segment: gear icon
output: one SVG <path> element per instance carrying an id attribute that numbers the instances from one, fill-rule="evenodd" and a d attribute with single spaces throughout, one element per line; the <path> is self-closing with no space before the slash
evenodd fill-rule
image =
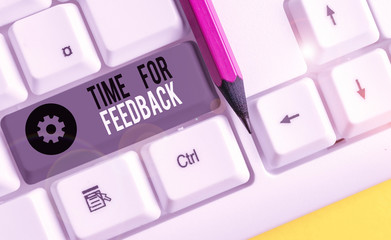
<path id="1" fill-rule="evenodd" d="M 66 126 L 65 125 L 62 121 L 59 121 L 59 117 L 55 115 L 54 114 L 52 118 L 48 115 L 43 118 L 43 121 L 39 121 L 37 126 L 41 129 L 37 132 L 37 133 L 39 137 L 43 137 L 43 141 L 47 143 L 51 141 L 53 142 L 51 143 L 55 143 L 59 141 L 59 137 L 63 137 L 65 133 L 62 129 Z"/>
<path id="2" fill-rule="evenodd" d="M 32 148 L 33 148 L 40 153 L 47 155 L 55 155 L 63 153 L 72 146 L 76 138 L 77 132 L 77 125 L 73 114 L 66 108 L 60 105 L 52 103 L 44 104 L 37 107 L 31 112 L 26 121 L 25 130 L 26 137 Z"/>

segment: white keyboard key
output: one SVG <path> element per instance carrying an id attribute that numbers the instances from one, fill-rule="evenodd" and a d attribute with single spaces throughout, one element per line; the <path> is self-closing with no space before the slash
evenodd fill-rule
<path id="1" fill-rule="evenodd" d="M 29 15 L 42 10 L 51 6 L 52 0 L 3 0 L 1 1 L 0 2 L 0 26 L 2 26 Z"/>
<path id="2" fill-rule="evenodd" d="M 47 239 L 49 240 L 54 239 L 58 240 L 65 239 L 55 213 L 52 208 L 48 197 L 46 193 L 43 189 L 35 189 L 35 190 L 25 195 L 0 205 L 0 227 L 1 239 L 13 240 L 28 239 L 38 239 L 42 240 Z"/>
<path id="3" fill-rule="evenodd" d="M 250 115 L 256 137 L 259 142 L 266 157 L 268 167 L 273 169 L 281 167 L 335 144 L 336 138 L 333 130 L 316 88 L 312 80 L 307 77 L 293 84 L 261 97 L 250 105 Z"/>
<path id="4" fill-rule="evenodd" d="M 249 172 L 240 150 L 227 120 L 221 116 L 217 116 L 166 137 L 164 137 L 143 148 L 142 153 L 144 157 L 153 182 L 163 207 L 168 212 L 173 212 L 223 192 L 239 185 L 246 183 L 249 179 Z"/>
<path id="5" fill-rule="evenodd" d="M 360 57 L 335 67 L 331 72 L 320 76 L 320 84 L 336 126 L 341 137 L 352 137 L 359 134 L 387 123 L 391 121 L 391 68 L 389 60 L 385 51 L 380 49 L 377 49 L 369 53 Z"/>
<path id="6" fill-rule="evenodd" d="M 54 185 L 52 189 L 56 202 L 63 217 L 67 219 L 69 232 L 78 239 L 107 239 L 119 234 L 155 220 L 160 216 L 160 210 L 155 199 L 139 159 L 135 152 L 127 152 L 101 164 L 92 167 L 88 169 L 65 178 Z"/>
<path id="7" fill-rule="evenodd" d="M 62 4 L 16 22 L 11 27 L 9 31 L 10 38 L 16 53 L 20 61 L 31 89 L 35 94 L 41 94 L 62 86 L 96 72 L 100 69 L 100 63 L 92 43 L 78 9 L 74 4 Z"/>
<path id="8" fill-rule="evenodd" d="M 1 137 L 0 138 L 0 197 L 14 191 L 18 189 L 20 185 L 20 182 L 16 174 L 16 172 L 11 163 L 11 158 L 9 153 L 6 148 L 5 143 Z"/>
<path id="9" fill-rule="evenodd" d="M 239 65 L 245 79 L 245 88 L 247 96 L 251 96 L 303 74 L 307 71 L 307 67 L 283 7 L 284 0 L 271 0 L 261 1 L 253 0 L 245 4 L 243 1 L 233 0 L 212 0 L 214 5 L 228 39 Z"/>
<path id="10" fill-rule="evenodd" d="M 320 0 L 316 1 L 312 0 L 291 0 L 289 3 L 289 8 L 302 39 L 302 49 L 306 54 L 308 59 L 318 64 L 324 63 L 373 43 L 377 41 L 379 37 L 378 31 L 368 6 L 366 0 Z"/>
<path id="11" fill-rule="evenodd" d="M 27 99 L 28 94 L 26 88 L 25 88 L 20 75 L 17 69 L 13 59 L 5 41 L 4 37 L 0 33 L 0 111 L 4 109 L 19 103 Z"/>
<path id="12" fill-rule="evenodd" d="M 113 67 L 119 65 L 142 55 L 156 49 L 180 39 L 184 34 L 185 24 L 179 13 L 174 0 L 146 0 L 140 1 L 118 0 L 110 0 L 110 4 L 107 4 L 107 0 L 80 0 L 80 3 L 96 40 L 105 62 L 109 66 Z"/>
<path id="13" fill-rule="evenodd" d="M 368 0 L 369 3 L 373 12 L 375 19 L 377 20 L 378 26 L 383 36 L 387 38 L 391 38 L 391 13 L 390 15 L 391 9 L 391 1 L 389 0 Z"/>

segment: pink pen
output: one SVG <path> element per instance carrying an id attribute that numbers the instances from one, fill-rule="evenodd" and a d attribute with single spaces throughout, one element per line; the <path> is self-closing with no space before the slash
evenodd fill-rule
<path id="1" fill-rule="evenodd" d="M 182 5 L 189 20 L 190 25 L 200 47 L 201 52 L 209 68 L 214 82 L 221 92 L 229 104 L 244 124 L 249 133 L 251 133 L 251 128 L 242 75 L 220 22 L 211 0 L 181 0 Z M 214 69 L 210 69 L 212 64 Z"/>

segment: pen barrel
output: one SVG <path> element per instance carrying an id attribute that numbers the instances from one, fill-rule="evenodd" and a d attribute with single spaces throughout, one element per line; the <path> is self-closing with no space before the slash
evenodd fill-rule
<path id="1" fill-rule="evenodd" d="M 220 22 L 216 12 L 210 0 L 189 0 L 190 7 L 192 8 L 194 15 L 197 20 L 200 29 L 220 77 L 219 79 L 213 78 L 213 80 L 218 87 L 221 87 L 222 81 L 233 82 L 239 77 L 239 78 L 243 79 L 238 65 Z"/>

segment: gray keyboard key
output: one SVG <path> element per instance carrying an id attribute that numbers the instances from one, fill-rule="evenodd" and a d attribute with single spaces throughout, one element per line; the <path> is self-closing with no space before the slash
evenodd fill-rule
<path id="1" fill-rule="evenodd" d="M 197 49 L 192 43 L 184 43 L 148 57 L 93 80 L 4 117 L 1 123 L 3 130 L 15 160 L 24 179 L 28 184 L 32 184 L 90 161 L 99 157 L 110 153 L 211 111 L 213 103 L 218 97 L 215 92 L 206 69 Z"/>

